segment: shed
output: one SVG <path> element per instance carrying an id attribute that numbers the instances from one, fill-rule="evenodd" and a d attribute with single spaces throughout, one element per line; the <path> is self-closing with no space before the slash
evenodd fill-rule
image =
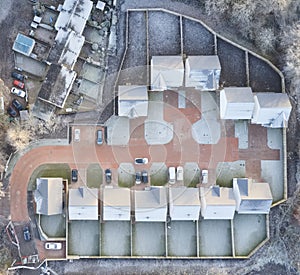
<path id="1" fill-rule="evenodd" d="M 186 60 L 185 83 L 185 87 L 193 87 L 200 90 L 205 91 L 213 91 L 219 88 L 219 82 L 221 70 L 221 66 L 217 55 L 210 56 L 188 56 Z"/>
<path id="2" fill-rule="evenodd" d="M 125 116 L 131 118 L 139 117 L 148 115 L 148 97 L 147 86 L 131 86 L 127 85 L 129 86 L 119 86 L 118 89 L 118 115 L 121 116 Z"/>
<path id="3" fill-rule="evenodd" d="M 167 206 L 166 187 L 152 187 L 148 190 L 134 190 L 135 204 L 135 222 L 165 222 L 167 215 Z"/>
<path id="4" fill-rule="evenodd" d="M 232 188 L 221 187 L 217 186 L 213 186 L 209 187 L 200 187 L 201 212 L 201 216 L 205 219 L 233 219 L 235 211 L 236 206 L 236 202 L 234 196 Z"/>
<path id="5" fill-rule="evenodd" d="M 254 95 L 255 105 L 253 115 L 251 122 L 254 124 L 260 124 L 266 127 L 276 128 L 280 128 L 287 127 L 290 114 L 292 107 L 287 94 L 279 93 L 266 92 L 264 93 L 258 93 Z"/>
<path id="6" fill-rule="evenodd" d="M 44 215 L 56 215 L 62 213 L 63 195 L 63 178 L 37 178 L 36 183 L 36 189 L 34 192 L 34 196 L 36 204 L 36 213 Z"/>
<path id="7" fill-rule="evenodd" d="M 31 54 L 35 44 L 35 40 L 20 33 L 18 33 L 18 34 L 13 45 L 13 50 L 20 53 L 25 55 L 28 56 Z"/>
<path id="8" fill-rule="evenodd" d="M 194 221 L 199 219 L 200 209 L 199 188 L 188 188 L 184 186 L 182 187 L 175 187 L 169 188 L 169 202 L 170 216 L 172 220 L 190 220 Z"/>
<path id="9" fill-rule="evenodd" d="M 68 69 L 64 66 L 55 64 L 51 64 L 47 73 L 47 75 L 42 85 L 38 95 L 38 98 L 59 108 L 63 108 L 66 100 L 71 90 L 76 77 L 76 72 Z"/>
<path id="10" fill-rule="evenodd" d="M 236 212 L 244 214 L 268 214 L 270 210 L 272 203 L 272 196 L 269 184 L 264 182 L 265 183 L 259 183 L 255 182 L 251 179 L 245 178 L 233 178 L 233 188 L 234 194 L 236 201 Z"/>
<path id="11" fill-rule="evenodd" d="M 69 189 L 69 220 L 98 220 L 98 189 L 93 188 L 81 187 L 77 188 L 79 189 Z"/>
<path id="12" fill-rule="evenodd" d="M 103 220 L 106 221 L 129 221 L 130 219 L 131 202 L 130 195 L 131 192 L 129 188 L 104 188 L 103 191 Z"/>
<path id="13" fill-rule="evenodd" d="M 152 56 L 151 63 L 151 90 L 154 91 L 164 91 L 164 90 L 177 88 L 183 86 L 184 72 L 184 68 L 183 61 L 181 56 Z"/>
<path id="14" fill-rule="evenodd" d="M 252 89 L 249 87 L 228 87 L 221 90 L 220 95 L 220 115 L 221 119 L 232 119 L 236 120 L 241 119 L 251 119 L 253 114 L 254 106 L 254 98 L 252 93 Z"/>

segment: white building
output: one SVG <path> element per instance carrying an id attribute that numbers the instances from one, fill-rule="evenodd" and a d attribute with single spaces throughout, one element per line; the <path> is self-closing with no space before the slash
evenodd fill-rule
<path id="1" fill-rule="evenodd" d="M 253 115 L 251 122 L 254 124 L 260 124 L 266 127 L 277 128 L 287 127 L 288 121 L 292 107 L 287 94 L 279 93 L 271 93 L 268 92 L 264 93 L 257 93 L 254 97 L 255 105 Z"/>
<path id="2" fill-rule="evenodd" d="M 118 89 L 118 114 L 119 116 L 123 116 L 131 118 L 139 117 L 148 115 L 148 95 L 147 86 L 134 86 L 129 85 L 125 86 L 119 86 Z"/>
<path id="3" fill-rule="evenodd" d="M 197 188 L 177 187 L 169 188 L 169 200 L 170 216 L 172 220 L 190 220 L 194 221 L 199 219 L 200 209 L 199 189 Z"/>
<path id="4" fill-rule="evenodd" d="M 56 215 L 62 213 L 63 195 L 63 178 L 38 178 L 36 181 L 36 189 L 34 192 L 34 196 L 36 204 L 36 213 L 44 215 Z"/>
<path id="5" fill-rule="evenodd" d="M 217 55 L 211 56 L 188 56 L 186 60 L 185 81 L 185 87 L 193 87 L 200 90 L 205 91 L 213 91 L 218 89 L 221 70 L 221 66 Z"/>
<path id="6" fill-rule="evenodd" d="M 220 119 L 231 119 L 235 120 L 242 119 L 251 119 L 253 114 L 254 106 L 254 97 L 252 93 L 252 89 L 249 87 L 228 87 L 221 90 L 220 95 Z"/>
<path id="7" fill-rule="evenodd" d="M 151 91 L 162 91 L 170 89 L 175 89 L 179 87 L 183 86 L 184 72 L 184 68 L 183 61 L 181 56 L 152 56 L 151 63 Z"/>
<path id="8" fill-rule="evenodd" d="M 104 188 L 103 191 L 103 220 L 106 221 L 129 221 L 130 219 L 131 202 L 130 195 L 130 189 L 126 188 Z"/>
<path id="9" fill-rule="evenodd" d="M 269 184 L 267 183 L 258 183 L 254 182 L 250 179 L 246 178 L 233 178 L 233 190 L 236 201 L 236 212 L 244 214 L 268 214 L 270 210 L 272 203 L 272 196 Z"/>
<path id="10" fill-rule="evenodd" d="M 204 187 L 200 188 L 201 212 L 201 216 L 205 219 L 233 219 L 236 207 L 236 203 L 233 192 L 233 188 L 228 188 L 216 186 L 213 186 L 208 188 Z"/>
<path id="11" fill-rule="evenodd" d="M 151 187 L 150 190 L 134 190 L 135 202 L 135 222 L 165 222 L 167 215 L 167 206 L 166 187 Z"/>
<path id="12" fill-rule="evenodd" d="M 69 189 L 69 220 L 98 220 L 98 189 L 93 188 L 81 187 L 77 188 L 79 189 Z"/>

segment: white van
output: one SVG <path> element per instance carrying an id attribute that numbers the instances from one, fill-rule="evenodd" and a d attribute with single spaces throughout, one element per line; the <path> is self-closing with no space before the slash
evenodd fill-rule
<path id="1" fill-rule="evenodd" d="M 175 167 L 169 167 L 169 182 L 170 184 L 174 184 L 175 182 Z"/>
<path id="2" fill-rule="evenodd" d="M 183 181 L 183 167 L 182 166 L 178 166 L 176 171 L 177 175 L 177 181 Z"/>

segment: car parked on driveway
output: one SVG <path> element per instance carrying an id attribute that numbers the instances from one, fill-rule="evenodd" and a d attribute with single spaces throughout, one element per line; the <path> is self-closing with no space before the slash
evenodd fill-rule
<path id="1" fill-rule="evenodd" d="M 25 85 L 24 82 L 22 82 L 18 80 L 14 80 L 13 83 L 13 85 L 19 88 L 24 89 Z"/>
<path id="2" fill-rule="evenodd" d="M 31 236 L 30 231 L 28 226 L 24 226 L 26 227 L 23 227 L 23 236 L 25 241 L 30 241 L 31 240 Z"/>
<path id="3" fill-rule="evenodd" d="M 62 249 L 62 244 L 60 243 L 49 242 L 45 243 L 45 249 L 50 250 L 58 250 Z"/>
<path id="4" fill-rule="evenodd" d="M 72 169 L 71 174 L 72 178 L 72 182 L 77 182 L 78 180 L 78 170 L 76 169 Z"/>
<path id="5" fill-rule="evenodd" d="M 13 99 L 12 104 L 18 111 L 20 111 L 24 109 L 23 105 L 16 99 Z"/>
<path id="6" fill-rule="evenodd" d="M 182 166 L 178 166 L 176 170 L 177 176 L 177 181 L 183 181 L 183 167 Z"/>
<path id="7" fill-rule="evenodd" d="M 135 182 L 136 184 L 140 184 L 141 182 L 141 172 L 136 172 Z"/>
<path id="8" fill-rule="evenodd" d="M 97 130 L 97 144 L 99 145 L 103 144 L 103 134 L 102 130 Z"/>
<path id="9" fill-rule="evenodd" d="M 16 72 L 12 72 L 11 76 L 16 79 L 23 82 L 25 78 L 25 76 Z"/>
<path id="10" fill-rule="evenodd" d="M 202 182 L 203 184 L 207 184 L 208 182 L 208 170 L 202 170 Z"/>
<path id="11" fill-rule="evenodd" d="M 11 89 L 11 93 L 18 96 L 22 98 L 25 98 L 26 94 L 25 91 L 22 90 L 14 87 Z"/>
<path id="12" fill-rule="evenodd" d="M 16 117 L 17 115 L 17 113 L 15 109 L 11 106 L 9 106 L 7 110 L 8 114 L 12 117 Z"/>
<path id="13" fill-rule="evenodd" d="M 142 171 L 142 182 L 146 184 L 147 182 L 148 184 L 148 175 L 147 171 Z"/>
<path id="14" fill-rule="evenodd" d="M 148 162 L 148 158 L 135 158 L 135 164 L 139 165 L 143 164 L 147 164 Z"/>
<path id="15" fill-rule="evenodd" d="M 109 183 L 107 184 L 111 183 L 112 175 L 111 170 L 110 169 L 106 169 L 105 172 L 105 177 L 106 183 Z"/>
<path id="16" fill-rule="evenodd" d="M 80 129 L 75 129 L 74 132 L 74 140 L 75 142 L 79 142 L 80 140 Z"/>

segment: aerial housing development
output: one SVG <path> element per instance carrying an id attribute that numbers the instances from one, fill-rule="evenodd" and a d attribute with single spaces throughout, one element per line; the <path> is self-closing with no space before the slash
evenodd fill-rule
<path id="1" fill-rule="evenodd" d="M 292 109 L 290 99 L 286 92 L 283 74 L 268 60 L 224 37 L 197 19 L 164 9 L 139 8 L 125 10 L 126 21 L 117 17 L 116 9 L 118 1 L 65 0 L 44 8 L 43 12 L 36 14 L 27 33 L 17 33 L 13 46 L 15 67 L 22 69 L 22 74 L 26 75 L 24 92 L 32 107 L 26 112 L 42 121 L 50 121 L 54 115 L 71 116 L 63 137 L 40 140 L 11 156 L 4 176 L 9 183 L 10 201 L 10 222 L 7 227 L 8 234 L 18 248 L 18 259 L 11 268 L 23 266 L 36 268 L 44 261 L 87 258 L 122 258 L 193 259 L 216 258 L 247 259 L 256 253 L 270 238 L 270 210 L 287 200 L 287 156 L 286 133 Z M 113 77 L 109 75 L 109 59 L 120 57 L 117 70 Z M 125 28 L 118 33 L 119 19 Z M 194 30 L 202 39 L 190 34 L 189 29 Z M 117 48 L 119 38 L 124 42 L 123 47 Z"/>

